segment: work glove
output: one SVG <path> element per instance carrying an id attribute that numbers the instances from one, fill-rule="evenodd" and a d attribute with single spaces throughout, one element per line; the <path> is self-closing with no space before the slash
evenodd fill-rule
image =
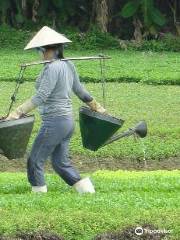
<path id="1" fill-rule="evenodd" d="M 23 115 L 29 112 L 35 108 L 36 106 L 32 103 L 31 99 L 28 99 L 28 100 L 18 107 L 15 111 L 11 112 L 7 118 L 5 119 L 7 120 L 18 119 Z"/>
<path id="2" fill-rule="evenodd" d="M 86 103 L 91 109 L 92 110 L 100 113 L 105 114 L 107 113 L 106 109 L 101 106 L 100 103 L 99 103 L 95 100 L 94 99 L 91 101 Z"/>

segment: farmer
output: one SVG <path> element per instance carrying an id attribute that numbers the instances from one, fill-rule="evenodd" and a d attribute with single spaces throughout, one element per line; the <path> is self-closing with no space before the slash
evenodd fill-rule
<path id="1" fill-rule="evenodd" d="M 97 102 L 81 84 L 77 73 L 75 67 L 71 61 L 62 61 L 59 59 L 63 58 L 63 47 L 65 43 L 71 42 L 69 39 L 46 26 L 41 29 L 27 45 L 24 49 L 37 49 L 42 54 L 43 60 L 47 60 L 58 59 L 56 60 L 45 64 L 41 73 L 36 81 L 36 94 L 26 101 L 15 110 L 9 114 L 7 120 L 16 119 L 38 107 L 42 120 L 42 124 L 33 144 L 32 149 L 27 161 L 27 172 L 28 180 L 32 187 L 32 192 L 47 192 L 47 188 L 44 177 L 44 164 L 48 157 L 51 156 L 52 165 L 57 174 L 69 185 L 74 187 L 79 193 L 83 193 L 87 192 L 94 193 L 95 191 L 94 187 L 89 177 L 81 178 L 77 170 L 73 166 L 68 155 L 68 149 L 70 140 L 74 130 L 74 124 L 72 108 L 71 95 L 72 91 L 85 103 L 93 110 L 104 114 L 106 110 Z"/>

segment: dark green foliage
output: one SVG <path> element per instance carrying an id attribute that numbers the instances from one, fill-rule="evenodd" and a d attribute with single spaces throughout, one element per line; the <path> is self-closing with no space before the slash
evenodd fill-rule
<path id="1" fill-rule="evenodd" d="M 180 38 L 171 34 L 165 34 L 161 39 L 157 40 L 145 40 L 140 44 L 133 43 L 131 42 L 127 42 L 127 48 L 136 50 L 145 51 L 150 51 L 157 52 L 166 51 L 179 52 L 180 50 Z"/>
<path id="2" fill-rule="evenodd" d="M 99 31 L 97 27 L 93 27 L 92 29 L 87 32 L 81 32 L 76 29 L 62 29 L 62 33 L 63 32 L 73 41 L 71 45 L 70 43 L 68 49 L 85 50 L 92 50 L 97 49 L 101 50 L 106 49 L 121 49 L 121 46 L 117 38 L 113 37 L 110 33 L 103 33 Z M 131 49 L 147 51 L 171 51 L 176 52 L 180 51 L 180 38 L 175 36 L 171 34 L 166 34 L 159 40 L 144 40 L 141 44 L 137 44 L 133 42 L 129 41 L 125 42 L 127 49 Z M 16 49 L 23 49 L 32 36 L 35 34 L 36 30 L 33 32 L 25 30 L 17 30 L 13 28 L 6 26 L 1 26 L 0 29 L 1 34 L 0 35 L 0 44 L 1 48 Z"/>
<path id="3" fill-rule="evenodd" d="M 156 24 L 160 26 L 161 26 L 165 25 L 166 21 L 165 17 L 163 15 L 157 8 L 153 8 L 150 14 L 152 21 Z"/>
<path id="4" fill-rule="evenodd" d="M 169 33 L 170 34 L 166 34 L 162 40 L 162 44 L 163 42 L 165 47 L 164 50 L 169 51 L 175 51 L 179 52 L 180 50 L 180 37 L 176 36 L 173 35 Z"/>
<path id="5" fill-rule="evenodd" d="M 117 39 L 113 37 L 108 33 L 104 33 L 100 32 L 97 28 L 91 28 L 93 29 L 85 33 L 80 32 L 75 29 L 74 30 L 68 29 L 64 30 L 65 34 L 74 42 L 68 46 L 70 46 L 70 48 L 77 49 L 85 49 L 108 48 L 112 49 L 115 48 L 119 48 L 119 43 Z M 0 29 L 1 34 L 0 35 L 0 43 L 1 47 L 6 48 L 13 48 L 11 49 L 17 48 L 22 49 L 26 46 L 25 45 L 35 33 L 25 30 L 16 30 L 13 28 L 6 26 L 1 26 Z"/>
<path id="6" fill-rule="evenodd" d="M 25 45 L 31 37 L 32 36 L 32 32 L 23 30 L 17 30 L 8 26 L 1 26 L 0 29 L 0 44 L 1 48 L 14 49 L 19 48 L 24 48 L 25 46 Z"/>
<path id="7" fill-rule="evenodd" d="M 121 11 L 121 15 L 125 18 L 132 17 L 137 11 L 141 2 L 140 0 L 134 0 L 127 2 L 124 6 Z"/>
<path id="8" fill-rule="evenodd" d="M 155 7 L 155 1 L 153 0 L 133 0 L 129 1 L 125 4 L 120 13 L 124 18 L 134 17 L 140 19 L 143 24 L 143 26 L 147 35 L 147 31 L 151 34 L 156 33 L 157 27 L 158 26 L 164 26 L 166 22 L 166 20 L 164 16 L 160 11 L 159 9 Z"/>
<path id="9" fill-rule="evenodd" d="M 151 35 L 159 34 L 160 30 L 164 31 L 163 26 L 167 26 L 170 32 L 178 32 L 174 23 L 178 21 L 179 15 L 178 9 L 180 6 L 179 0 L 173 0 L 172 2 L 176 3 L 176 9 L 173 9 L 173 5 L 170 7 L 169 1 L 164 1 L 163 4 L 154 0 L 135 0 L 113 1 L 105 1 L 107 6 L 103 8 L 102 1 L 96 1 L 78 0 L 74 1 L 68 0 L 25 0 L 0 0 L 0 26 L 6 25 L 20 29 L 30 30 L 39 29 L 42 25 L 47 25 L 61 30 L 67 27 L 75 28 L 79 31 L 88 32 L 92 25 L 96 25 L 100 27 L 100 31 L 103 31 L 99 23 L 100 20 L 102 25 L 106 24 L 106 30 L 110 33 L 114 34 L 122 39 L 128 39 L 132 38 L 134 31 L 133 18 L 135 17 L 141 21 L 143 30 L 147 33 L 148 30 Z M 172 11 L 177 12 L 177 16 L 173 16 Z M 98 11 L 101 7 L 102 11 Z M 128 21 L 127 18 L 131 18 Z"/>
<path id="10" fill-rule="evenodd" d="M 66 31 L 67 34 L 73 42 L 72 47 L 72 48 L 81 49 L 89 49 L 87 50 L 94 49 L 105 49 L 110 48 L 108 49 L 120 48 L 119 41 L 108 33 L 103 33 L 100 31 L 95 27 L 94 27 L 87 32 L 83 32 L 85 33 L 74 31 L 75 32 L 70 31 Z"/>

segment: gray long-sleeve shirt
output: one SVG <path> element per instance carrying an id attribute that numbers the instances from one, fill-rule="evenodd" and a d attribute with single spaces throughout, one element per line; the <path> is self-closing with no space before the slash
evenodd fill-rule
<path id="1" fill-rule="evenodd" d="M 43 119 L 50 116 L 60 116 L 65 115 L 72 114 L 72 105 L 71 96 L 72 91 L 84 102 L 88 102 L 94 99 L 92 97 L 89 93 L 83 86 L 80 82 L 79 77 L 76 71 L 75 67 L 73 63 L 69 61 L 64 61 L 58 60 L 50 63 L 46 63 L 41 73 L 37 79 L 35 87 L 36 87 L 36 93 L 31 99 L 34 105 L 39 106 L 39 112 Z"/>

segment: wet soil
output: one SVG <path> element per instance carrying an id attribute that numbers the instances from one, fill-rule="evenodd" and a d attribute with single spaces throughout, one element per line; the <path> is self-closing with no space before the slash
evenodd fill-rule
<path id="1" fill-rule="evenodd" d="M 81 172 L 93 172 L 97 170 L 103 169 L 116 170 L 120 169 L 125 170 L 157 170 L 161 169 L 168 170 L 180 169 L 180 157 L 174 157 L 166 159 L 156 160 L 147 160 L 146 165 L 145 167 L 144 162 L 145 161 L 141 160 L 124 158 L 125 159 L 111 157 L 105 158 L 98 157 L 94 158 L 90 158 L 85 156 L 73 155 L 75 156 L 71 156 L 71 160 L 75 167 Z M 10 160 L 5 157 L 0 153 L 0 172 L 10 171 L 8 172 L 26 171 L 26 167 L 27 155 L 23 158 L 19 159 L 12 159 Z M 45 166 L 46 171 L 51 172 L 53 172 L 50 162 L 51 161 L 47 161 L 46 168 Z"/>
<path id="2" fill-rule="evenodd" d="M 155 226 L 151 224 L 143 224 L 138 231 L 137 226 L 130 226 L 120 231 L 107 232 L 100 234 L 96 235 L 92 240 L 161 240 L 165 239 L 168 240 L 169 238 L 169 233 L 164 233 L 160 231 L 159 231 L 158 227 Z M 14 237 L 0 237 L 0 240 L 67 240 L 63 237 L 55 234 L 43 232 L 38 232 L 40 233 L 22 233 L 18 234 Z"/>

